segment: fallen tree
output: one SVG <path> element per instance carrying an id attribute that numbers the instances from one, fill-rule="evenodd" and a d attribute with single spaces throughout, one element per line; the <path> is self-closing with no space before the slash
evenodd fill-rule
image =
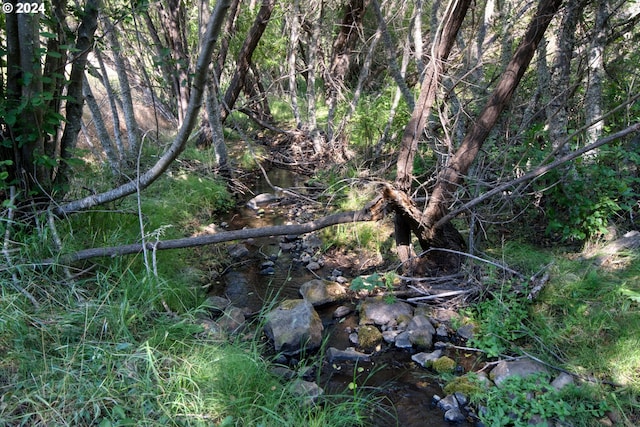
<path id="1" fill-rule="evenodd" d="M 41 261 L 40 265 L 66 264 L 97 257 L 112 257 L 142 253 L 145 250 L 152 251 L 196 247 L 237 240 L 284 235 L 299 235 L 304 234 L 335 225 L 356 222 L 377 221 L 383 218 L 386 204 L 383 197 L 379 196 L 361 210 L 337 213 L 301 224 L 271 226 L 249 229 L 234 230 L 205 235 L 153 242 L 140 243 L 109 247 L 91 248 L 68 254 L 64 254 L 57 258 L 52 258 Z"/>

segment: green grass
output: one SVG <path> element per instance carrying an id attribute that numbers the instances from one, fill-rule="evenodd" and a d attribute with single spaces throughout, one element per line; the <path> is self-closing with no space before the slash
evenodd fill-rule
<path id="1" fill-rule="evenodd" d="M 549 270 L 550 280 L 540 295 L 532 302 L 526 299 L 528 288 L 517 285 L 517 281 L 501 279 L 497 272 L 488 274 L 495 279 L 487 281 L 487 298 L 469 308 L 467 312 L 478 326 L 478 332 L 472 343 L 495 357 L 498 353 L 520 355 L 531 354 L 554 366 L 566 370 L 594 383 L 583 390 L 574 390 L 562 398 L 590 409 L 571 421 L 576 425 L 597 425 L 597 419 L 587 414 L 599 414 L 600 403 L 604 402 L 610 408 L 615 410 L 626 425 L 635 425 L 640 419 L 640 405 L 638 401 L 640 394 L 640 260 L 637 253 L 620 254 L 613 268 L 598 266 L 592 261 L 569 253 L 543 251 L 528 245 L 514 243 L 504 246 L 501 258 L 506 264 L 530 277 L 545 267 Z M 491 253 L 495 256 L 501 252 L 497 250 Z M 508 412 L 506 405 L 502 410 Z"/>

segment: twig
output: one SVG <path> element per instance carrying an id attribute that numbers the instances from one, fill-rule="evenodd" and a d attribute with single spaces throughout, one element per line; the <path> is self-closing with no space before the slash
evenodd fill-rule
<path id="1" fill-rule="evenodd" d="M 408 298 L 407 301 L 410 302 L 424 301 L 433 300 L 441 298 L 455 296 L 464 294 L 472 292 L 470 290 L 460 290 L 456 291 L 443 292 L 443 293 L 424 296 L 418 297 Z"/>
<path id="2" fill-rule="evenodd" d="M 445 248 L 430 248 L 423 252 L 418 256 L 422 256 L 432 251 L 441 251 L 445 252 L 452 253 L 464 256 L 492 265 L 512 274 L 522 279 L 526 279 L 524 275 L 508 267 L 498 263 L 464 252 L 454 250 Z"/>

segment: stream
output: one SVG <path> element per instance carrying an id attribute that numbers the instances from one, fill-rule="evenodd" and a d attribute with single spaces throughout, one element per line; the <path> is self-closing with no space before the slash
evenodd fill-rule
<path id="1" fill-rule="evenodd" d="M 323 362 L 319 372 L 314 372 L 312 380 L 320 378 L 319 385 L 328 393 L 351 393 L 348 386 L 355 380 L 357 386 L 381 398 L 378 413 L 371 414 L 372 425 L 378 427 L 397 425 L 407 427 L 442 427 L 451 425 L 443 419 L 443 412 L 432 405 L 433 395 L 444 396 L 436 374 L 419 366 L 411 360 L 411 351 L 390 347 L 372 355 L 372 362 L 359 362 L 356 367 L 354 362 Z M 238 242 L 243 254 L 225 273 L 217 287 L 211 290 L 211 294 L 226 297 L 235 305 L 247 307 L 256 313 L 273 300 L 299 299 L 299 285 L 318 277 L 327 278 L 335 267 L 328 263 L 312 273 L 296 258 L 297 254 L 282 250 L 283 237 L 279 236 Z M 290 205 L 285 198 L 282 203 L 260 204 L 260 211 L 241 205 L 222 219 L 230 230 L 284 224 L 291 220 L 298 205 Z M 332 347 L 343 349 L 354 346 L 349 342 L 349 332 L 358 326 L 357 314 L 353 313 L 341 319 L 334 319 L 333 315 L 338 303 L 315 308 L 323 321 L 327 348 Z M 284 169 L 271 169 L 267 175 L 272 185 L 286 189 L 303 187 L 304 178 Z M 253 194 L 272 193 L 274 189 L 262 178 L 252 187 Z M 355 308 L 357 301 L 341 304 Z M 472 426 L 472 423 L 459 423 L 460 426 Z M 317 237 L 313 243 L 318 244 Z M 253 196 L 248 194 L 247 200 Z"/>

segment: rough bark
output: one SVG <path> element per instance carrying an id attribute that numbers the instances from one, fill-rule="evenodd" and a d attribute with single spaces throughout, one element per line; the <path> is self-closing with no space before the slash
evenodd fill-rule
<path id="1" fill-rule="evenodd" d="M 298 44 L 300 36 L 301 25 L 300 22 L 300 4 L 299 0 L 294 0 L 291 12 L 290 27 L 290 34 L 287 57 L 289 94 L 292 111 L 296 125 L 296 129 L 301 129 L 302 124 L 297 97 L 297 68 L 296 68 Z"/>
<path id="2" fill-rule="evenodd" d="M 240 51 L 235 71 L 231 81 L 225 93 L 223 107 L 221 113 L 221 121 L 224 123 L 235 103 L 244 85 L 245 79 L 250 67 L 252 55 L 256 48 L 269 21 L 275 5 L 275 0 L 263 0 L 257 15 Z"/>
<path id="3" fill-rule="evenodd" d="M 438 88 L 445 65 L 446 60 L 453 46 L 456 36 L 472 1 L 468 0 L 454 1 L 448 6 L 439 31 L 434 41 L 432 57 L 426 68 L 419 98 L 403 134 L 397 162 L 396 188 L 405 193 L 410 190 L 413 179 L 413 163 L 418 147 L 418 142 L 421 136 L 435 100 Z M 411 245 L 411 225 L 403 211 L 399 210 L 395 220 L 395 235 L 397 251 L 402 262 L 406 262 L 414 255 Z"/>
<path id="4" fill-rule="evenodd" d="M 481 147 L 498 120 L 500 114 L 506 107 L 533 57 L 538 45 L 551 21 L 560 7 L 562 0 L 543 0 L 540 5 L 517 49 L 493 92 L 491 97 L 448 164 L 440 173 L 420 222 L 423 227 L 423 239 L 429 242 L 441 240 L 442 226 L 437 228 L 433 227 L 446 214 L 455 192 L 475 159 Z"/>

